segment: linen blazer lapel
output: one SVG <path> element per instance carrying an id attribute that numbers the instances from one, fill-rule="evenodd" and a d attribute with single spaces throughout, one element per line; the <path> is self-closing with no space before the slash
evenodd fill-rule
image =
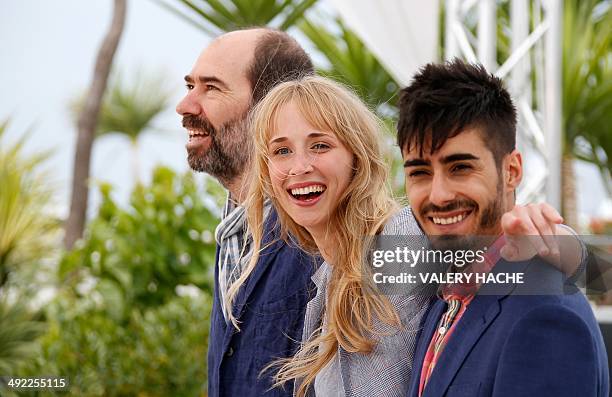
<path id="1" fill-rule="evenodd" d="M 355 353 L 349 353 L 339 347 L 339 360 L 342 381 L 346 397 L 369 397 L 374 396 L 397 397 L 404 397 L 409 389 L 409 384 L 412 374 L 412 360 L 421 322 L 428 309 L 431 300 L 430 296 L 424 293 L 423 295 L 392 295 L 388 298 L 400 317 L 402 329 L 377 321 L 374 325 L 374 333 L 371 338 L 378 340 L 373 351 L 369 354 Z M 380 335 L 375 334 L 380 331 Z"/>
<path id="2" fill-rule="evenodd" d="M 302 337 L 302 344 L 303 344 L 310 340 L 314 332 L 322 325 L 324 309 L 325 305 L 327 280 L 330 275 L 331 270 L 328 264 L 323 261 L 311 278 L 316 288 L 316 294 L 306 305 Z M 306 397 L 315 397 L 314 385 L 311 385 L 306 392 Z M 297 396 L 297 392 L 299 385 L 297 381 L 294 384 L 293 396 Z"/>
<path id="3" fill-rule="evenodd" d="M 316 288 L 316 295 L 308 302 L 306 307 L 302 338 L 303 343 L 310 340 L 315 330 L 322 325 L 324 309 L 326 304 L 326 293 L 327 281 L 330 274 L 331 270 L 326 262 L 323 262 L 315 273 L 311 278 Z"/>

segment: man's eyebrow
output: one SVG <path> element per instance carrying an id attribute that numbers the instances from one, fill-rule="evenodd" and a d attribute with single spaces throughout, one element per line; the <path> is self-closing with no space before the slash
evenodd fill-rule
<path id="1" fill-rule="evenodd" d="M 404 165 L 405 169 L 406 167 L 417 166 L 428 166 L 431 164 L 430 161 L 419 158 L 417 159 L 409 160 L 405 161 Z"/>
<path id="2" fill-rule="evenodd" d="M 442 158 L 441 161 L 443 164 L 447 164 L 459 161 L 474 160 L 481 160 L 477 157 L 472 154 L 468 153 L 457 153 Z"/>
<path id="3" fill-rule="evenodd" d="M 222 80 L 217 77 L 213 76 L 198 76 L 198 80 L 199 82 L 204 84 L 211 83 L 215 83 L 221 86 L 221 88 L 227 88 L 227 86 Z M 194 80 L 192 76 L 187 74 L 184 78 L 184 80 L 188 83 L 193 84 Z"/>

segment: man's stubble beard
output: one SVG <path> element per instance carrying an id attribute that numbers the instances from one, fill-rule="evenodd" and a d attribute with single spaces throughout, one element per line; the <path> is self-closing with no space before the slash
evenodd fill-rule
<path id="1" fill-rule="evenodd" d="M 228 186 L 238 177 L 243 174 L 251 160 L 253 148 L 253 141 L 249 135 L 249 122 L 248 111 L 238 118 L 227 122 L 218 128 L 214 128 L 208 120 L 195 117 L 194 119 L 184 119 L 183 125 L 195 129 L 203 130 L 210 134 L 211 144 L 204 154 L 199 154 L 197 149 L 188 150 L 188 163 L 195 172 L 204 172 L 218 179 L 224 186 Z"/>
<path id="2" fill-rule="evenodd" d="M 487 245 L 491 244 L 497 236 L 495 234 L 501 222 L 501 218 L 504 212 L 505 205 L 504 201 L 502 181 L 502 177 L 498 173 L 498 181 L 496 189 L 496 196 L 481 212 L 477 228 L 472 234 L 464 235 L 450 235 L 428 236 L 431 242 L 433 248 L 444 250 L 472 250 L 474 251 L 482 249 Z"/>

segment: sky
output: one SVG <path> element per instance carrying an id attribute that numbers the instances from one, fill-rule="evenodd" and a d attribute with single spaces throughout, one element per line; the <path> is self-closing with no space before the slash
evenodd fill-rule
<path id="1" fill-rule="evenodd" d="M 66 214 L 72 173 L 76 130 L 69 108 L 70 101 L 85 91 L 89 85 L 98 49 L 111 20 L 112 1 L 53 0 L 18 0 L 4 3 L 0 19 L 0 52 L 2 56 L 0 79 L 0 120 L 10 119 L 9 138 L 15 139 L 29 129 L 31 134 L 27 147 L 28 151 L 53 149 L 53 154 L 47 165 L 53 175 L 52 183 L 59 187 L 58 211 Z M 206 35 L 148 0 L 130 0 L 128 4 L 125 30 L 115 57 L 114 67 L 126 79 L 140 71 L 160 75 L 173 93 L 170 107 L 154 121 L 155 130 L 144 134 L 139 144 L 140 175 L 144 182 L 149 180 L 152 168 L 158 164 L 164 164 L 178 171 L 188 171 L 185 150 L 186 134 L 180 126 L 180 119 L 173 109 L 185 91 L 183 76 L 189 72 L 194 61 L 201 50 L 210 40 Z M 111 181 L 116 187 L 116 197 L 124 203 L 133 184 L 129 145 L 124 137 L 108 135 L 95 141 L 92 159 L 92 173 L 94 180 Z"/>
<path id="2" fill-rule="evenodd" d="M 89 85 L 97 51 L 111 20 L 112 0 L 85 1 L 79 0 L 14 0 L 3 2 L 0 18 L 0 52 L 2 59 L 0 66 L 0 120 L 11 119 L 7 138 L 12 142 L 26 131 L 31 131 L 26 147 L 27 152 L 53 149 L 53 155 L 45 165 L 51 172 L 51 183 L 58 187 L 56 206 L 59 217 L 67 214 L 76 131 L 68 105 L 72 99 L 84 92 Z M 183 76 L 189 72 L 197 56 L 210 40 L 204 33 L 148 0 L 129 0 L 124 33 L 115 58 L 114 68 L 127 78 L 139 72 L 159 74 L 173 93 L 172 105 L 154 121 L 155 130 L 144 134 L 139 144 L 140 177 L 145 182 L 149 181 L 152 168 L 160 163 L 181 172 L 188 171 L 184 146 L 188 137 L 180 125 L 180 118 L 174 111 L 174 106 L 185 92 Z M 126 202 L 133 183 L 130 148 L 126 139 L 120 136 L 105 136 L 94 143 L 91 173 L 94 181 L 109 181 L 115 186 L 115 197 L 122 203 Z M 579 201 L 580 211 L 587 215 L 600 214 L 604 209 L 605 194 L 597 171 L 589 165 L 577 164 Z M 94 193 L 91 206 L 97 205 L 99 197 Z"/>

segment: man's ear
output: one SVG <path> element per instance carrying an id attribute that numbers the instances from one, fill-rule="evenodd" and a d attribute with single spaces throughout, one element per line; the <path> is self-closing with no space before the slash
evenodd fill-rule
<path id="1" fill-rule="evenodd" d="M 515 191 L 520 183 L 522 179 L 523 174 L 522 163 L 522 157 L 520 153 L 515 148 L 511 153 L 507 155 L 504 161 L 504 186 L 506 191 Z"/>

